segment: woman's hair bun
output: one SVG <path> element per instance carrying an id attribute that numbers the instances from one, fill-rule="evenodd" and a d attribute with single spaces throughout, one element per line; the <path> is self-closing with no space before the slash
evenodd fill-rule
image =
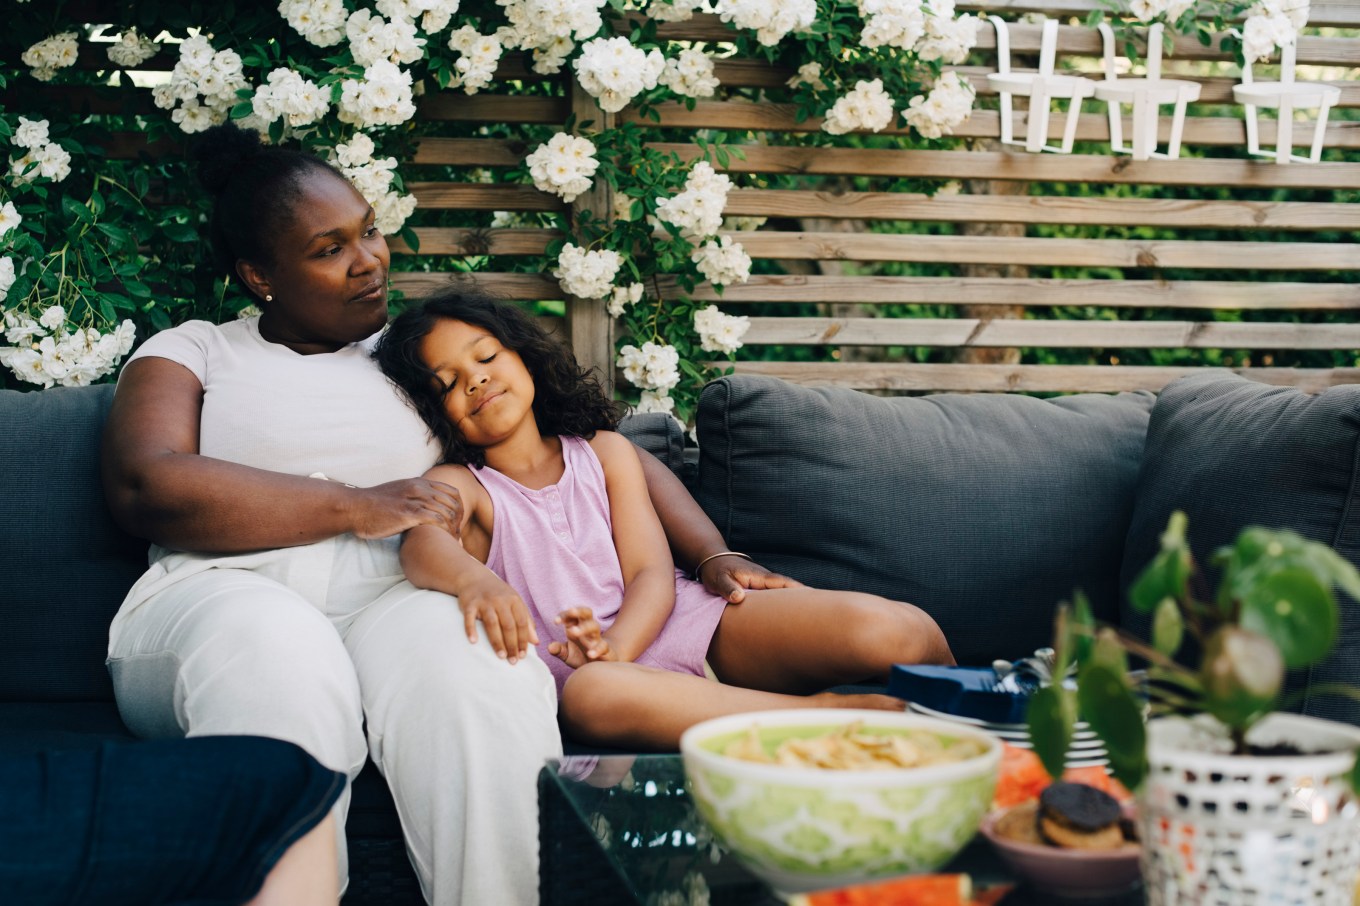
<path id="1" fill-rule="evenodd" d="M 258 134 L 252 130 L 242 129 L 228 122 L 211 127 L 202 133 L 191 149 L 191 153 L 197 164 L 199 181 L 208 192 L 215 196 L 220 195 L 242 164 L 261 153 L 264 147 Z"/>

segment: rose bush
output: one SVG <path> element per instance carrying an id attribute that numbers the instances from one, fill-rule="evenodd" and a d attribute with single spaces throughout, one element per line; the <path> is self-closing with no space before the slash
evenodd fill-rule
<path id="1" fill-rule="evenodd" d="M 611 209 L 537 218 L 565 236 L 525 268 L 555 275 L 566 292 L 598 303 L 618 320 L 618 365 L 639 406 L 687 416 L 715 356 L 732 356 L 749 322 L 688 298 L 700 281 L 720 286 L 747 280 L 753 265 L 738 239 L 724 230 L 723 208 L 734 179 L 720 172 L 740 150 L 699 140 L 695 162 L 652 148 L 656 104 L 723 95 L 713 60 L 723 55 L 760 58 L 799 70 L 799 76 L 770 94 L 825 122 L 804 141 L 831 142 L 831 135 L 902 125 L 919 145 L 944 140 L 972 109 L 973 91 L 949 66 L 965 61 L 975 37 L 976 18 L 956 13 L 952 0 L 283 0 L 275 6 L 121 1 L 96 4 L 117 26 L 61 24 L 51 9 L 27 3 L 11 13 L 0 71 L 0 141 L 7 150 L 7 176 L 0 184 L 0 295 L 6 343 L 0 350 L 8 384 L 81 384 L 108 377 L 140 336 L 188 319 L 230 317 L 251 301 L 236 287 L 209 278 L 201 233 L 206 201 L 194 191 L 183 139 L 229 117 L 273 142 L 294 145 L 332 160 L 376 208 L 380 229 L 417 248 L 415 199 L 405 189 L 404 165 L 428 125 L 415 116 L 419 97 L 439 92 L 566 93 L 571 78 L 608 113 L 632 104 L 641 116 L 609 129 L 583 117 L 554 128 L 507 125 L 484 133 L 519 139 L 529 151 L 522 166 L 503 173 L 570 202 L 605 184 L 618 202 Z M 142 109 L 92 115 L 39 86 L 134 86 L 150 100 Z M 709 45 L 658 38 L 657 23 L 686 19 L 711 12 L 730 29 L 730 38 Z M 495 80 L 505 53 L 524 52 L 535 73 L 560 77 L 546 83 Z M 131 132 L 168 148 L 153 155 L 112 154 L 118 135 Z M 476 268 L 476 262 L 447 260 L 448 268 Z M 662 298 L 663 282 L 680 290 Z"/>

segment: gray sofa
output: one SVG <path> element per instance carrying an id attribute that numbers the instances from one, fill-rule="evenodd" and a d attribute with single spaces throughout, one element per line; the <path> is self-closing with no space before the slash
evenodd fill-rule
<path id="1" fill-rule="evenodd" d="M 1222 371 L 1207 371 L 1172 384 L 1160 394 L 1085 395 L 1046 400 L 1020 396 L 946 395 L 890 399 L 837 389 L 802 388 L 770 378 L 732 376 L 707 386 L 697 414 L 698 457 L 671 418 L 659 415 L 631 417 L 624 431 L 681 475 L 734 548 L 810 584 L 862 589 L 919 604 L 938 619 L 962 664 L 1023 655 L 1048 642 L 1053 604 L 1081 587 L 1102 619 L 1141 629 L 1122 596 L 1136 570 L 1150 557 L 1172 508 L 1189 512 L 1191 541 L 1202 563 L 1245 524 L 1286 525 L 1360 563 L 1360 386 L 1337 387 L 1317 396 L 1256 384 Z M 25 393 L 0 390 L 0 501 L 0 749 L 89 745 L 128 734 L 119 720 L 104 662 L 107 626 L 127 588 L 145 567 L 146 544 L 114 527 L 104 505 L 98 474 L 99 435 L 112 390 L 106 386 Z M 349 824 L 352 873 L 346 904 L 420 902 L 386 786 L 370 765 L 356 783 Z M 1360 609 L 1345 601 L 1341 646 L 1329 661 L 1290 680 L 1308 713 L 1360 723 L 1360 704 L 1305 693 L 1322 682 L 1360 680 Z"/>

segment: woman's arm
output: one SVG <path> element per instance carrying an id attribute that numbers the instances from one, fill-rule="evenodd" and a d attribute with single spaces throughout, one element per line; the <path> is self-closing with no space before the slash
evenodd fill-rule
<path id="1" fill-rule="evenodd" d="M 664 531 L 647 493 L 647 487 L 639 457 L 631 443 L 617 433 L 600 431 L 590 442 L 603 466 L 610 509 L 613 537 L 623 575 L 625 590 L 618 614 L 605 637 L 618 660 L 636 660 L 657 637 L 674 607 L 675 593 L 674 567 Z M 579 602 L 588 606 L 593 602 Z"/>
<path id="2" fill-rule="evenodd" d="M 132 361 L 124 370 L 104 429 L 102 453 L 103 484 L 114 519 L 127 531 L 173 549 L 224 553 L 295 546 L 350 532 L 365 538 L 387 537 L 423 523 L 456 532 L 463 507 L 454 488 L 422 479 L 403 480 L 369 488 L 351 488 L 343 484 L 267 471 L 198 455 L 203 385 L 186 367 L 165 358 L 148 357 Z"/>
<path id="3" fill-rule="evenodd" d="M 648 452 L 635 447 L 646 479 L 648 493 L 676 560 L 682 569 L 692 573 L 697 564 L 703 564 L 699 577 L 709 592 L 735 604 L 744 600 L 746 589 L 801 587 L 801 583 L 738 556 L 720 556 L 728 548 L 719 530 L 670 469 Z"/>
<path id="4" fill-rule="evenodd" d="M 418 588 L 440 591 L 457 597 L 465 620 L 465 629 L 470 642 L 477 643 L 476 622 L 481 619 L 495 653 L 514 663 L 539 641 L 526 604 L 515 590 L 482 562 L 489 548 L 492 509 L 488 495 L 466 467 L 445 465 L 435 467 L 426 473 L 426 478 L 453 486 L 465 504 L 459 528 L 459 538 L 439 526 L 421 525 L 410 528 L 403 537 L 400 558 L 406 578 Z M 478 557 L 467 548 L 481 552 Z"/>

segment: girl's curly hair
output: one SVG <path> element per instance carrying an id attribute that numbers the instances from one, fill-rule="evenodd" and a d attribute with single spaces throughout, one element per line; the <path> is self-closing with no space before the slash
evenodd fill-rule
<path id="1" fill-rule="evenodd" d="M 433 293 L 394 319 L 372 353 L 383 371 L 404 393 L 442 448 L 444 462 L 482 467 L 486 464 L 484 450 L 468 444 L 444 412 L 444 384 L 419 357 L 419 344 L 441 319 L 458 320 L 484 329 L 523 359 L 536 387 L 532 408 L 540 431 L 544 436 L 561 435 L 590 438 L 599 430 L 614 430 L 622 417 L 620 404 L 608 398 L 594 370 L 581 367 L 570 350 L 517 305 L 449 289 Z"/>

